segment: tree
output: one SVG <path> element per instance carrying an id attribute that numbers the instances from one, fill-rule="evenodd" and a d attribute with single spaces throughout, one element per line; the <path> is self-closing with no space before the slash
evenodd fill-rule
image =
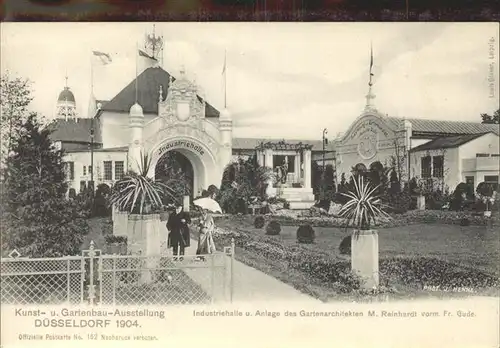
<path id="1" fill-rule="evenodd" d="M 227 165 L 224 171 L 220 190 L 217 195 L 217 199 L 225 211 L 230 213 L 234 213 L 237 206 L 239 210 L 246 210 L 245 206 L 249 203 L 252 198 L 258 198 L 262 200 L 266 200 L 266 189 L 269 182 L 275 180 L 274 174 L 270 168 L 264 167 L 259 165 L 255 156 L 248 159 L 239 158 L 236 162 Z"/>
<path id="2" fill-rule="evenodd" d="M 29 80 L 17 77 L 13 79 L 7 71 L 0 78 L 0 123 L 1 127 L 0 131 L 1 135 L 0 144 L 1 142 L 1 153 L 0 155 L 2 160 L 1 165 L 4 166 L 4 162 L 12 148 L 14 140 L 16 139 L 20 130 L 21 126 L 26 120 L 29 115 L 28 107 L 33 98 L 31 90 L 31 84 Z"/>
<path id="3" fill-rule="evenodd" d="M 52 257 L 68 255 L 73 255 L 79 251 L 84 237 L 88 231 L 87 219 L 89 215 L 88 211 L 82 209 L 77 200 L 66 198 L 67 187 L 65 169 L 62 161 L 63 152 L 55 148 L 49 138 L 51 131 L 48 127 L 43 129 L 34 113 L 19 127 L 19 136 L 13 143 L 10 156 L 6 159 L 4 203 L 4 213 L 2 217 L 2 251 L 9 251 L 15 248 L 22 256 L 35 257 Z"/>
<path id="4" fill-rule="evenodd" d="M 493 115 L 490 115 L 485 113 L 481 114 L 482 122 L 484 124 L 499 124 L 500 114 L 500 109 L 499 109 L 495 111 Z"/>

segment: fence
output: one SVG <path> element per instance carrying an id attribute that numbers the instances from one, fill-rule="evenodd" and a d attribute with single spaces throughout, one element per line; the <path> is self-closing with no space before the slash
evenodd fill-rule
<path id="1" fill-rule="evenodd" d="M 234 240 L 230 247 L 225 247 L 223 252 L 218 252 L 200 257 L 195 255 L 186 255 L 180 258 L 164 254 L 151 256 L 135 255 L 103 255 L 91 242 L 89 250 L 83 251 L 81 255 L 56 258 L 26 258 L 15 255 L 0 260 L 1 291 L 1 303 L 33 305 L 40 304 L 59 304 L 128 305 L 140 304 L 147 305 L 162 305 L 208 303 L 233 301 L 233 284 Z"/>

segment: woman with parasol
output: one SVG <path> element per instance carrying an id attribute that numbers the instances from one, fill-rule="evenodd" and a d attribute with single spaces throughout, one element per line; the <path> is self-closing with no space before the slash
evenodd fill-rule
<path id="1" fill-rule="evenodd" d="M 199 232 L 198 247 L 196 253 L 198 255 L 203 255 L 210 254 L 216 251 L 215 246 L 213 239 L 213 232 L 215 228 L 215 224 L 211 212 L 221 212 L 221 209 L 219 205 L 216 201 L 208 197 L 199 199 L 193 202 L 201 211 L 201 217 L 199 225 Z M 203 260 L 203 256 L 199 258 Z"/>

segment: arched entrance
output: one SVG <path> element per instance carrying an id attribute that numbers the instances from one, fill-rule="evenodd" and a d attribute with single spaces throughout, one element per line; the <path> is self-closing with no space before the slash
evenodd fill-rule
<path id="1" fill-rule="evenodd" d="M 178 200 L 177 204 L 181 202 L 182 196 L 189 195 L 192 199 L 195 193 L 194 190 L 194 181 L 195 175 L 193 165 L 187 157 L 179 151 L 175 150 L 171 150 L 164 153 L 158 160 L 155 167 L 155 179 L 163 182 L 173 189 Z M 168 198 L 166 203 L 173 203 Z"/>

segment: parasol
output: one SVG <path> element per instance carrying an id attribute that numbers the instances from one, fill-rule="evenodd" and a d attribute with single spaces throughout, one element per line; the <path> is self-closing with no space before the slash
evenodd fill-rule
<path id="1" fill-rule="evenodd" d="M 203 198 L 201 198 L 194 201 L 193 204 L 203 209 L 210 210 L 208 211 L 222 213 L 222 210 L 220 206 L 216 201 L 211 198 L 207 197 Z"/>

